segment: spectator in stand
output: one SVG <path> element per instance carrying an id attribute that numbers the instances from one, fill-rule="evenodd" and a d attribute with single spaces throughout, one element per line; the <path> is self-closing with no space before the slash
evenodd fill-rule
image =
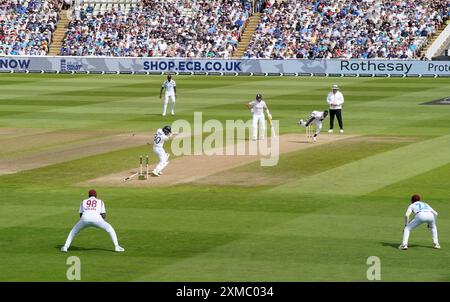
<path id="1" fill-rule="evenodd" d="M 88 5 L 85 11 L 87 12 L 85 13 L 92 14 L 94 10 L 94 7 L 89 4 Z"/>
<path id="2" fill-rule="evenodd" d="M 70 8 L 72 5 L 72 0 L 63 0 L 62 10 L 66 10 Z"/>

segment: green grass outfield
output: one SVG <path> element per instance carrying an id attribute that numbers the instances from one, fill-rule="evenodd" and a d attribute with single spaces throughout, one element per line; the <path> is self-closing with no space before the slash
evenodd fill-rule
<path id="1" fill-rule="evenodd" d="M 190 185 L 144 188 L 95 187 L 107 206 L 108 219 L 115 228 L 126 253 L 116 254 L 106 233 L 92 229 L 85 230 L 76 238 L 68 255 L 58 251 L 76 220 L 79 203 L 86 195 L 89 188 L 78 184 L 83 181 L 135 167 L 138 154 L 152 152 L 144 145 L 95 155 L 0 177 L 0 281 L 66 281 L 67 256 L 80 256 L 83 281 L 366 281 L 367 257 L 374 256 L 381 258 L 381 281 L 450 281 L 448 266 L 450 262 L 450 106 L 425 106 L 420 103 L 450 96 L 450 80 L 442 78 L 376 78 L 202 77 L 177 76 L 177 118 L 192 120 L 194 111 L 202 111 L 204 119 L 249 119 L 249 113 L 244 104 L 260 91 L 267 101 L 274 119 L 279 119 L 282 133 L 303 133 L 294 123 L 314 109 L 325 109 L 325 97 L 332 84 L 339 84 L 346 99 L 344 118 L 346 134 L 362 136 L 284 154 L 276 167 L 261 167 L 256 163 L 233 169 L 234 173 L 251 172 L 262 177 L 275 177 L 284 179 L 269 186 L 238 186 Z M 22 157 L 97 140 L 105 135 L 146 131 L 151 136 L 155 128 L 171 122 L 175 118 L 159 116 L 163 104 L 158 95 L 163 76 L 95 75 L 27 75 L 1 74 L 0 82 L 0 161 L 16 160 Z M 442 250 L 432 250 L 431 236 L 424 226 L 411 233 L 410 248 L 407 252 L 397 250 L 402 234 L 403 216 L 412 193 L 421 193 L 439 213 L 438 226 Z"/>

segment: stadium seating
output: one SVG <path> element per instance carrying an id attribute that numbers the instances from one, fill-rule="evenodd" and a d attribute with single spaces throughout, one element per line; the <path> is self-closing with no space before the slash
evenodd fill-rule
<path id="1" fill-rule="evenodd" d="M 61 51 L 62 55 L 128 56 L 198 57 L 228 58 L 236 48 L 243 29 L 251 13 L 251 8 L 242 4 L 240 0 L 211 1 L 137 0 L 126 1 L 122 0 L 113 1 L 109 0 L 85 0 L 82 7 L 75 9 L 73 19 L 69 26 Z"/>
<path id="2" fill-rule="evenodd" d="M 62 0 L 0 0 L 0 55 L 46 55 L 48 52 L 48 47 L 52 40 L 52 34 L 56 28 L 58 20 L 60 19 L 59 13 L 62 5 Z"/>
<path id="3" fill-rule="evenodd" d="M 396 58 L 418 58 L 420 54 L 420 49 L 426 45 L 428 39 L 445 20 L 449 13 L 449 2 L 445 0 L 351 0 L 347 1 L 337 0 L 288 0 L 281 3 L 277 2 L 263 11 L 259 25 L 247 50 L 244 55 L 245 58 L 272 58 L 276 59 L 291 58 Z"/>
<path id="4" fill-rule="evenodd" d="M 113 9 L 117 10 L 129 11 L 133 8 L 139 6 L 139 0 L 84 0 L 82 6 L 87 16 L 102 14 Z"/>
<path id="5" fill-rule="evenodd" d="M 246 25 L 253 10 L 262 10 L 260 21 L 247 48 L 248 38 L 241 46 L 239 57 L 244 51 L 243 58 L 307 58 L 311 59 L 320 58 L 418 58 L 424 55 L 422 50 L 430 43 L 430 37 L 449 17 L 450 2 L 446 0 L 287 0 L 283 1 L 267 0 L 254 1 L 242 0 L 185 0 L 79 0 L 71 9 L 72 19 L 60 50 L 57 44 L 56 49 L 63 55 L 192 57 L 229 58 L 236 50 Z M 60 16 L 63 0 L 0 0 L 0 55 L 46 55 Z M 250 38 L 255 26 L 245 34 Z"/>

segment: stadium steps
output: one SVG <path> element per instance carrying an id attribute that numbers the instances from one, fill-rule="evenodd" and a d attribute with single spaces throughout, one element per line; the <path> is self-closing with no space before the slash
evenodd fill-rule
<path id="1" fill-rule="evenodd" d="M 420 52 L 420 57 L 424 56 L 437 38 L 439 37 L 447 25 L 450 24 L 450 20 L 447 20 L 444 25 L 439 28 L 436 32 L 427 42 L 426 47 L 422 48 L 422 49 Z"/>
<path id="2" fill-rule="evenodd" d="M 236 50 L 235 50 L 233 54 L 233 58 L 238 58 L 242 57 L 248 47 L 251 40 L 255 32 L 260 20 L 260 13 L 254 13 L 249 19 L 249 21 L 246 26 L 241 37 L 241 39 Z"/>
<path id="3" fill-rule="evenodd" d="M 50 46 L 50 50 L 48 55 L 53 56 L 59 55 L 60 53 L 60 49 L 62 45 L 70 20 L 69 21 L 67 10 L 63 10 L 60 15 L 61 17 L 60 21 L 58 23 L 57 28 L 53 34 L 52 37 L 52 42 Z"/>

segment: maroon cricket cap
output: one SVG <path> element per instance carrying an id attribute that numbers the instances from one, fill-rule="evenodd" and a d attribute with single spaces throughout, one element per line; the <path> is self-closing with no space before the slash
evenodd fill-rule
<path id="1" fill-rule="evenodd" d="M 96 190 L 92 189 L 90 190 L 89 190 L 88 194 L 90 198 L 92 196 L 97 197 L 97 195 Z"/>

